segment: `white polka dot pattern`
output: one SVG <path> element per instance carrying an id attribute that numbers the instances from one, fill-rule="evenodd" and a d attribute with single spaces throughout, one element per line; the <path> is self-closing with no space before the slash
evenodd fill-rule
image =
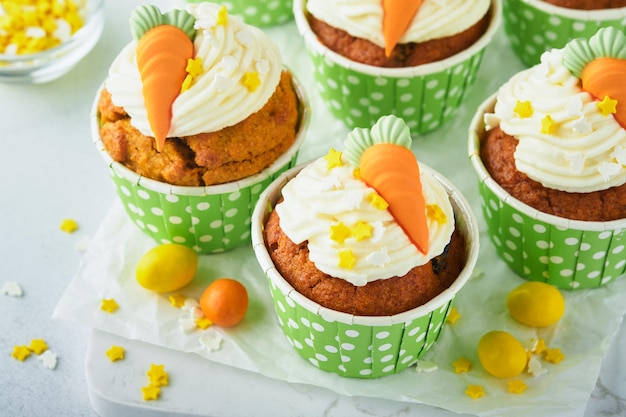
<path id="1" fill-rule="evenodd" d="M 598 287 L 616 279 L 626 273 L 626 222 L 622 222 L 624 226 L 602 231 L 585 230 L 581 228 L 552 225 L 520 212 L 507 202 L 501 201 L 485 182 L 480 182 L 481 205 L 490 238 L 499 256 L 517 273 L 528 280 L 543 281 L 563 289 L 581 289 Z"/>
<path id="2" fill-rule="evenodd" d="M 116 190 L 130 219 L 142 230 L 159 243 L 179 243 L 190 247 L 199 253 L 215 253 L 232 249 L 248 242 L 250 238 L 251 215 L 260 194 L 271 182 L 283 172 L 294 165 L 297 157 L 297 152 L 288 163 L 272 175 L 266 177 L 260 182 L 243 187 L 236 191 L 209 195 L 178 195 L 155 190 L 129 180 L 117 174 L 113 168 L 108 169 L 115 184 Z"/>
<path id="3" fill-rule="evenodd" d="M 531 2 L 520 0 L 505 0 L 503 5 L 504 29 L 513 50 L 525 65 L 529 67 L 539 63 L 541 54 L 545 51 L 555 48 L 562 48 L 569 40 L 581 37 L 590 38 L 599 28 L 612 26 L 622 30 L 626 24 L 626 18 L 623 13 L 617 11 L 608 19 L 597 19 L 592 12 L 580 11 L 581 18 L 577 19 L 565 16 L 558 16 L 548 13 L 533 6 Z"/>
<path id="4" fill-rule="evenodd" d="M 245 22 L 254 26 L 263 27 L 281 24 L 293 19 L 292 4 L 292 0 L 229 0 L 222 3 L 227 7 L 229 13 L 242 17 Z"/>
<path id="5" fill-rule="evenodd" d="M 344 122 L 349 127 L 370 127 L 383 115 L 394 114 L 404 119 L 413 134 L 424 133 L 436 129 L 451 117 L 462 102 L 469 87 L 474 83 L 482 59 L 484 48 L 466 59 L 437 72 L 409 77 L 376 76 L 367 74 L 336 64 L 328 57 L 318 53 L 307 43 L 308 51 L 313 64 L 316 88 L 333 115 Z"/>
<path id="6" fill-rule="evenodd" d="M 300 356 L 318 368 L 347 377 L 360 378 L 374 378 L 395 373 L 415 364 L 433 345 L 439 336 L 453 300 L 426 314 L 401 323 L 378 326 L 344 323 L 337 321 L 328 321 L 320 315 L 311 312 L 288 297 L 270 278 L 270 288 L 279 322 L 288 341 Z"/>

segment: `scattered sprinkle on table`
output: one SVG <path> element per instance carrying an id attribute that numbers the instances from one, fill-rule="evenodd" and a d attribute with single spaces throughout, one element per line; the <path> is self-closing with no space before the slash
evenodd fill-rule
<path id="1" fill-rule="evenodd" d="M 467 359 L 463 357 L 461 357 L 452 363 L 455 373 L 462 373 L 467 372 L 470 370 L 472 363 Z"/>
<path id="2" fill-rule="evenodd" d="M 204 330 L 213 325 L 213 322 L 209 319 L 205 317 L 201 317 L 195 320 L 195 325 L 199 328 L 203 330 Z"/>
<path id="3" fill-rule="evenodd" d="M 106 352 L 107 357 L 108 357 L 111 362 L 114 362 L 118 360 L 123 360 L 125 357 L 125 351 L 124 347 L 113 345 Z"/>
<path id="4" fill-rule="evenodd" d="M 46 350 L 46 351 L 42 353 L 43 354 L 37 356 L 37 359 L 42 362 L 43 365 L 47 368 L 52 370 L 56 368 L 58 362 L 58 358 L 56 353 L 49 351 L 51 350 Z"/>
<path id="5" fill-rule="evenodd" d="M 545 353 L 544 360 L 548 362 L 553 364 L 557 364 L 561 362 L 565 357 L 565 356 L 561 351 L 559 348 L 548 348 Z"/>
<path id="6" fill-rule="evenodd" d="M 72 219 L 65 219 L 61 222 L 60 229 L 60 230 L 70 234 L 74 232 L 78 229 L 78 225 L 76 221 Z"/>
<path id="7" fill-rule="evenodd" d="M 145 387 L 142 387 L 143 399 L 146 401 L 153 400 L 157 400 L 160 394 L 160 388 L 152 385 L 149 385 Z"/>
<path id="8" fill-rule="evenodd" d="M 475 385 L 469 384 L 465 392 L 466 395 L 473 399 L 477 399 L 484 396 L 485 392 L 482 386 L 478 385 Z"/>
<path id="9" fill-rule="evenodd" d="M 27 346 L 23 345 L 19 346 L 14 346 L 12 354 L 12 357 L 20 361 L 23 361 L 31 355 L 31 351 L 30 350 Z"/>
<path id="10" fill-rule="evenodd" d="M 38 355 L 40 355 L 48 349 L 48 346 L 44 339 L 33 339 L 30 344 L 29 349 L 34 353 Z"/>
<path id="11" fill-rule="evenodd" d="M 24 294 L 22 288 L 17 282 L 13 281 L 8 281 L 3 284 L 3 286 L 1 292 L 6 295 L 16 297 L 20 297 Z"/>
<path id="12" fill-rule="evenodd" d="M 218 333 L 209 331 L 200 337 L 199 341 L 202 346 L 209 351 L 215 351 L 220 350 L 223 339 Z"/>
<path id="13" fill-rule="evenodd" d="M 168 299 L 171 305 L 177 308 L 182 308 L 185 304 L 187 297 L 181 294 L 173 294 L 175 295 L 170 295 Z"/>
<path id="14" fill-rule="evenodd" d="M 101 303 L 100 309 L 109 313 L 112 313 L 116 311 L 119 307 L 119 306 L 115 300 L 111 298 L 112 299 L 103 299 Z"/>
<path id="15" fill-rule="evenodd" d="M 168 373 L 164 369 L 164 365 L 162 364 L 158 365 L 152 364 L 147 374 L 150 380 L 150 384 L 157 387 L 166 386 L 168 385 Z"/>
<path id="16" fill-rule="evenodd" d="M 516 380 L 512 380 L 508 382 L 508 391 L 515 394 L 521 394 L 526 390 L 527 386 L 528 385 L 521 380 L 517 379 Z"/>

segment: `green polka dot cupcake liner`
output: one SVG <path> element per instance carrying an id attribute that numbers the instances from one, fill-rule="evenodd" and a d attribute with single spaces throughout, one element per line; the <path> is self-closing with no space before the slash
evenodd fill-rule
<path id="1" fill-rule="evenodd" d="M 310 116 L 306 98 L 302 90 L 296 84 L 300 105 L 300 126 L 295 142 L 289 149 L 267 168 L 255 175 L 238 181 L 213 186 L 176 186 L 143 177 L 112 159 L 106 150 L 100 138 L 97 108 L 100 92 L 96 96 L 92 111 L 92 135 L 96 146 L 106 163 L 117 193 L 129 217 L 134 224 L 158 243 L 179 243 L 192 248 L 198 253 L 215 253 L 229 250 L 250 242 L 250 229 L 252 212 L 261 193 L 278 175 L 295 165 L 300 147 L 304 139 Z"/>
<path id="2" fill-rule="evenodd" d="M 475 81 L 486 48 L 500 25 L 501 17 L 501 7 L 500 0 L 493 0 L 490 26 L 484 35 L 473 45 L 465 51 L 444 60 L 414 67 L 400 68 L 380 68 L 352 61 L 334 52 L 322 44 L 309 26 L 305 13 L 305 0 L 294 0 L 294 14 L 297 27 L 304 39 L 308 54 L 313 65 L 315 88 L 327 106 L 332 115 L 343 122 L 350 128 L 372 126 L 382 115 L 393 114 L 404 119 L 413 133 L 420 134 L 435 130 L 449 120 L 462 103 L 468 91 Z"/>
<path id="3" fill-rule="evenodd" d="M 454 208 L 456 223 L 466 238 L 467 246 L 467 262 L 457 280 L 446 290 L 424 305 L 397 315 L 376 317 L 351 315 L 326 308 L 301 295 L 277 271 L 266 248 L 263 233 L 263 227 L 271 210 L 280 197 L 283 186 L 301 170 L 301 166 L 289 170 L 273 182 L 261 196 L 253 214 L 252 227 L 252 244 L 257 259 L 268 280 L 278 322 L 288 342 L 299 355 L 310 364 L 324 371 L 335 373 L 344 377 L 369 379 L 395 374 L 413 365 L 433 347 L 445 326 L 445 321 L 457 294 L 470 278 L 478 256 L 478 230 L 476 220 L 467 202 L 449 182 L 422 163 L 420 168 L 433 173 L 447 190 Z"/>
<path id="4" fill-rule="evenodd" d="M 626 7 L 620 8 L 596 10 L 580 10 L 561 7 L 552 5 L 541 0 L 505 0 L 503 6 L 504 29 L 512 49 L 524 64 L 529 67 L 539 63 L 542 53 L 553 48 L 562 48 L 570 40 L 576 38 L 589 38 L 597 32 L 601 27 L 614 27 L 623 30 L 626 25 Z"/>
<path id="5" fill-rule="evenodd" d="M 626 273 L 626 219 L 604 222 L 579 221 L 571 220 L 540 212 L 514 198 L 498 185 L 491 177 L 480 159 L 480 144 L 485 132 L 483 117 L 484 113 L 493 111 L 496 96 L 494 95 L 482 104 L 471 124 L 469 140 L 469 158 L 479 178 L 479 189 L 482 213 L 487 225 L 487 231 L 499 257 L 514 271 L 523 278 L 532 281 L 542 281 L 562 289 L 570 290 L 596 288 L 615 280 Z"/>
<path id="6" fill-rule="evenodd" d="M 266 27 L 278 25 L 285 23 L 293 19 L 292 0 L 227 0 L 220 3 L 226 6 L 229 13 L 240 17 L 248 24 L 259 27 Z M 206 0 L 183 0 L 187 3 L 199 3 Z"/>

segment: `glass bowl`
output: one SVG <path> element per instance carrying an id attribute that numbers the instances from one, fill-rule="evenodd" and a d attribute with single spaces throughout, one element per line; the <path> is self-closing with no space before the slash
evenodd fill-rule
<path id="1" fill-rule="evenodd" d="M 0 83 L 44 83 L 55 79 L 63 75 L 75 66 L 95 45 L 101 36 L 104 25 L 104 0 L 84 0 L 78 2 L 85 24 L 67 40 L 58 46 L 37 53 L 16 55 L 12 54 L 0 54 Z"/>

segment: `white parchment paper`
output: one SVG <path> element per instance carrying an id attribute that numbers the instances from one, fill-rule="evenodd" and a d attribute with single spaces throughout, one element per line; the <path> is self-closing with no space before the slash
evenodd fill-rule
<path id="1" fill-rule="evenodd" d="M 462 317 L 453 325 L 448 325 L 426 358 L 438 366 L 435 372 L 419 373 L 412 369 L 378 380 L 353 380 L 320 371 L 299 357 L 282 334 L 275 316 L 266 280 L 254 257 L 252 249 L 246 246 L 227 253 L 201 256 L 198 271 L 193 283 L 178 292 L 197 299 L 211 281 L 220 277 L 231 277 L 241 280 L 247 287 L 250 297 L 250 305 L 245 321 L 231 329 L 210 328 L 207 332 L 217 332 L 225 339 L 220 350 L 210 352 L 200 344 L 201 329 L 187 334 L 179 327 L 179 321 L 186 313 L 172 306 L 166 297 L 140 288 L 134 277 L 134 268 L 141 256 L 156 244 L 127 219 L 120 202 L 114 204 L 94 238 L 75 276 L 57 305 L 55 316 L 118 335 L 186 352 L 194 352 L 209 360 L 260 373 L 273 378 L 321 386 L 345 395 L 367 396 L 427 404 L 457 412 L 488 416 L 571 416 L 582 412 L 597 379 L 602 359 L 626 311 L 626 279 L 622 278 L 603 288 L 577 292 L 565 292 L 566 312 L 559 324 L 539 331 L 516 323 L 508 314 L 505 305 L 506 293 L 523 281 L 498 258 L 488 239 L 478 200 L 477 181 L 467 156 L 467 132 L 470 120 L 477 106 L 522 66 L 512 54 L 502 30 L 486 53 L 479 76 L 464 105 L 447 125 L 437 131 L 414 140 L 413 149 L 418 158 L 443 174 L 464 193 L 479 220 L 481 247 L 476 274 L 457 296 L 456 306 Z M 481 336 L 489 330 L 507 330 L 524 343 L 542 337 L 549 347 L 559 347 L 566 358 L 558 365 L 541 362 L 549 372 L 539 377 L 521 376 L 529 386 L 521 396 L 507 392 L 507 381 L 494 378 L 485 373 L 478 362 L 476 347 Z M 300 154 L 300 162 L 325 154 L 330 146 L 340 149 L 348 129 L 330 115 L 315 92 L 312 71 L 305 51 L 294 24 L 290 23 L 267 31 L 281 49 L 287 65 L 307 89 L 313 111 L 310 129 Z M 451 363 L 463 356 L 474 364 L 468 373 L 455 374 Z M 483 385 L 486 396 L 473 401 L 463 393 L 469 384 Z M 100 310 L 101 299 L 114 298 L 121 307 L 112 314 Z"/>

